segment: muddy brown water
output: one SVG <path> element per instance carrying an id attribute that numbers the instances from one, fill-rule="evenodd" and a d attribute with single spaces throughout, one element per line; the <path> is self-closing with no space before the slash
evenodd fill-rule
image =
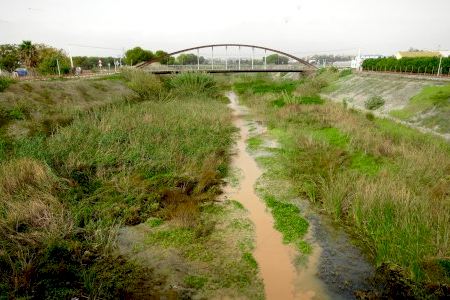
<path id="1" fill-rule="evenodd" d="M 229 107 L 233 110 L 234 124 L 241 132 L 236 147 L 236 154 L 233 158 L 233 166 L 241 170 L 242 178 L 238 188 L 227 187 L 225 192 L 228 198 L 240 201 L 249 212 L 249 216 L 255 227 L 255 244 L 254 256 L 258 264 L 265 288 L 266 299 L 325 299 L 329 298 L 323 283 L 316 275 L 320 253 L 320 248 L 316 247 L 316 251 L 311 255 L 306 266 L 298 273 L 293 263 L 295 256 L 295 250 L 290 246 L 282 243 L 282 234 L 273 228 L 274 223 L 271 213 L 267 211 L 264 201 L 258 197 L 255 191 L 255 185 L 262 172 L 255 160 L 246 150 L 246 142 L 249 136 L 249 126 L 244 117 L 249 113 L 246 108 L 238 104 L 237 97 L 234 93 L 228 93 L 230 101 Z"/>

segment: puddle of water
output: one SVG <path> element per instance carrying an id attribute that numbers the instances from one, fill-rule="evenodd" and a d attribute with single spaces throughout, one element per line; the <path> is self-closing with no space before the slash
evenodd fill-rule
<path id="1" fill-rule="evenodd" d="M 308 263 L 298 274 L 292 262 L 295 256 L 295 250 L 289 246 L 282 243 L 282 234 L 273 228 L 273 219 L 270 213 L 266 209 L 265 203 L 256 195 L 255 184 L 262 173 L 255 160 L 246 150 L 246 141 L 249 136 L 250 124 L 243 119 L 248 113 L 248 109 L 238 104 L 237 97 L 234 93 L 228 93 L 230 101 L 229 106 L 233 111 L 235 125 L 240 131 L 240 136 L 236 146 L 236 154 L 233 159 L 232 165 L 241 169 L 243 177 L 238 188 L 226 187 L 225 192 L 227 197 L 241 202 L 249 212 L 249 216 L 255 227 L 256 244 L 254 255 L 259 267 L 260 273 L 265 285 L 266 299 L 329 299 L 320 279 L 316 276 L 320 255 L 320 247 L 316 247 L 316 251 L 308 257 Z"/>

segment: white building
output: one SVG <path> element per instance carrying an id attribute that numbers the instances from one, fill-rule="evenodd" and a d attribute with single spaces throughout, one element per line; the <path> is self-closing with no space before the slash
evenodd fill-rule
<path id="1" fill-rule="evenodd" d="M 439 50 L 440 55 L 443 57 L 450 57 L 450 50 Z"/>
<path id="2" fill-rule="evenodd" d="M 351 68 L 354 69 L 360 69 L 364 60 L 366 59 L 373 58 L 380 58 L 384 57 L 383 55 L 373 54 L 366 55 L 362 55 L 358 54 L 351 62 Z"/>

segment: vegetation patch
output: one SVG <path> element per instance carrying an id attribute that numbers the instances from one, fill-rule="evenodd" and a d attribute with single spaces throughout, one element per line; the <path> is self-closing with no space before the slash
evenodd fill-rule
<path id="1" fill-rule="evenodd" d="M 330 144 L 331 145 L 339 147 L 344 148 L 346 147 L 349 141 L 349 139 L 348 135 L 342 133 L 338 128 L 331 127 L 327 127 L 325 128 L 319 129 L 317 130 L 313 130 L 312 133 L 313 137 L 319 140 L 324 141 Z"/>
<path id="2" fill-rule="evenodd" d="M 285 203 L 296 196 L 308 199 L 339 222 L 349 225 L 361 242 L 365 245 L 376 264 L 380 266 L 386 263 L 394 263 L 401 272 L 391 272 L 383 278 L 388 281 L 394 277 L 417 287 L 410 291 L 419 298 L 434 293 L 428 286 L 437 284 L 444 286 L 449 283 L 447 276 L 426 266 L 430 257 L 446 261 L 450 247 L 447 238 L 450 230 L 449 207 L 449 185 L 450 147 L 444 140 L 428 135 L 386 119 L 368 119 L 364 114 L 350 110 L 337 103 L 326 102 L 322 105 L 302 105 L 281 107 L 275 110 L 272 105 L 267 105 L 267 99 L 258 95 L 244 94 L 241 100 L 267 122 L 270 134 L 276 135 L 281 148 L 274 152 L 274 157 L 259 159 L 270 171 L 261 185 L 267 184 L 274 178 L 278 178 L 277 184 L 270 185 L 269 190 Z M 323 72 L 300 83 L 294 94 L 301 95 L 317 92 L 317 86 L 323 86 L 319 80 L 324 73 L 332 79 L 335 73 Z M 307 251 L 306 247 L 298 246 L 299 251 Z M 283 180 L 288 181 L 290 185 L 282 184 Z"/>
<path id="3" fill-rule="evenodd" d="M 266 196 L 264 199 L 267 205 L 271 210 L 274 217 L 275 223 L 275 228 L 283 234 L 283 241 L 286 243 L 290 243 L 304 236 L 308 229 L 308 223 L 305 219 L 300 216 L 300 210 L 294 205 L 289 203 L 285 203 L 278 201 L 272 196 Z"/>
<path id="4" fill-rule="evenodd" d="M 293 92 L 296 87 L 297 83 L 294 81 L 286 80 L 278 81 L 274 81 L 268 80 L 264 78 L 254 78 L 250 77 L 244 81 L 236 82 L 233 86 L 234 90 L 240 94 L 247 93 L 259 94 L 272 93 L 279 93 L 284 92 L 289 93 Z"/>
<path id="5" fill-rule="evenodd" d="M 263 141 L 260 137 L 256 136 L 250 137 L 252 138 L 247 139 L 247 144 L 249 149 L 254 150 L 258 149 L 261 145 L 262 145 Z"/>
<path id="6" fill-rule="evenodd" d="M 8 88 L 9 86 L 15 82 L 14 80 L 8 77 L 2 76 L 0 76 L 0 92 L 2 92 Z"/>
<path id="7" fill-rule="evenodd" d="M 380 164 L 373 156 L 365 154 L 366 153 L 360 152 L 355 152 L 352 156 L 351 158 L 351 162 L 350 167 L 359 171 L 363 173 L 364 174 L 371 175 L 371 176 L 375 175 L 379 172 L 380 168 Z"/>
<path id="8" fill-rule="evenodd" d="M 134 73 L 124 75 L 123 79 L 98 81 L 88 80 L 16 83 L 0 94 L 0 104 L 2 115 L 2 132 L 8 132 L 8 143 L 2 146 L 0 176 L 0 247 L 5 250 L 0 252 L 0 294 L 11 298 L 46 297 L 67 298 L 83 295 L 93 298 L 119 298 L 133 295 L 138 298 L 163 295 L 172 288 L 165 285 L 165 276 L 151 271 L 142 265 L 132 264 L 113 250 L 119 228 L 147 222 L 146 229 L 155 231 L 148 238 L 148 245 L 162 248 L 183 248 L 183 258 L 209 262 L 215 256 L 204 244 L 215 231 L 215 218 L 220 218 L 221 214 L 210 214 L 206 207 L 220 192 L 220 185 L 228 170 L 228 153 L 234 131 L 227 108 L 220 97 L 213 97 L 207 90 L 199 98 L 177 95 L 159 78 Z M 258 285 L 254 271 L 248 271 L 246 290 L 249 294 L 254 284 Z M 10 134 L 9 128 L 29 128 L 27 132 Z M 145 295 L 134 295 L 144 286 Z M 17 95 L 22 95 L 29 100 L 25 104 Z M 165 101 L 167 95 L 174 95 L 169 101 Z M 205 214 L 211 220 L 202 220 Z"/>
<path id="9" fill-rule="evenodd" d="M 410 99 L 410 100 L 404 109 L 391 111 L 390 114 L 397 118 L 414 122 L 418 122 L 423 125 L 430 128 L 437 128 L 438 131 L 445 133 L 450 132 L 450 122 L 448 122 L 450 115 L 450 84 L 440 86 L 430 86 L 423 88 L 421 92 Z"/>
<path id="10" fill-rule="evenodd" d="M 372 96 L 372 97 L 366 100 L 364 104 L 366 109 L 373 110 L 375 110 L 381 107 L 385 104 L 385 100 L 380 96 Z"/>

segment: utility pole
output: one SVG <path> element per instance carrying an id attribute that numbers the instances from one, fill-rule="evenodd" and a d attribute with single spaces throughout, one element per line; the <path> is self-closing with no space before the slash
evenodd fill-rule
<path id="1" fill-rule="evenodd" d="M 437 74 L 438 77 L 441 73 L 441 69 L 442 55 L 440 57 L 438 69 Z"/>
<path id="2" fill-rule="evenodd" d="M 60 69 L 59 61 L 60 60 L 56 59 L 58 72 L 58 76 L 61 76 Z"/>

